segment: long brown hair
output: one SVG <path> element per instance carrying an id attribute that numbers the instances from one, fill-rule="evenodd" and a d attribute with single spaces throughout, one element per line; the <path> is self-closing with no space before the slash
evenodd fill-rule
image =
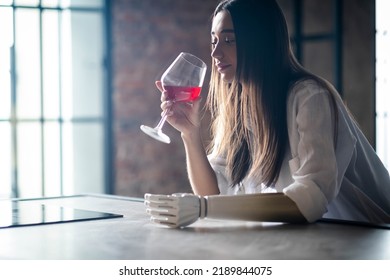
<path id="1" fill-rule="evenodd" d="M 223 82 L 213 63 L 207 103 L 212 117 L 212 124 L 211 128 L 213 140 L 210 150 L 225 157 L 227 162 L 227 170 L 233 185 L 240 183 L 247 176 L 254 176 L 269 186 L 277 181 L 288 144 L 287 117 L 287 101 L 289 90 L 296 82 L 305 79 L 314 79 L 331 91 L 327 82 L 321 78 L 309 72 L 300 65 L 292 52 L 286 21 L 282 12 L 275 0 L 222 0 L 216 8 L 213 15 L 225 10 L 230 13 L 234 25 L 237 54 L 237 67 L 235 79 L 229 84 Z M 334 96 L 330 93 L 333 106 L 335 106 Z"/>

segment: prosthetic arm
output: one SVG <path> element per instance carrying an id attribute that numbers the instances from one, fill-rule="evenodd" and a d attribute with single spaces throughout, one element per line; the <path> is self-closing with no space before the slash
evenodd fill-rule
<path id="1" fill-rule="evenodd" d="M 256 194 L 199 196 L 191 194 L 182 193 L 170 195 L 161 195 L 145 194 L 145 201 L 146 211 L 151 217 L 151 221 L 172 227 L 184 227 L 193 223 L 200 218 L 223 219 L 254 221 L 285 222 L 288 223 L 301 223 L 306 221 L 294 202 L 282 193 Z"/>

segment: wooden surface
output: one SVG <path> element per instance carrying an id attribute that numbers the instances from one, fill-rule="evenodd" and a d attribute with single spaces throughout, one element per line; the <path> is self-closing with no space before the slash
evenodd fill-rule
<path id="1" fill-rule="evenodd" d="M 212 220 L 201 220 L 184 229 L 172 229 L 151 223 L 147 215 L 142 200 L 115 196 L 101 196 L 89 195 L 81 196 L 35 200 L 28 201 L 31 203 L 66 206 L 80 209 L 109 212 L 124 215 L 123 218 L 33 226 L 0 229 L 0 259 L 72 259 L 76 260 L 89 259 L 167 259 L 193 259 L 197 260 L 214 259 L 266 259 L 270 260 L 281 259 L 322 259 L 326 260 L 333 259 L 390 259 L 390 230 L 352 225 L 321 223 L 301 225 Z"/>

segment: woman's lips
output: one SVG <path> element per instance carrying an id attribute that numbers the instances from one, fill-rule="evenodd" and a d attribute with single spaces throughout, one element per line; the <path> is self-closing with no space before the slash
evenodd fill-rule
<path id="1" fill-rule="evenodd" d="M 217 67 L 218 72 L 222 73 L 226 71 L 225 70 L 231 66 L 230 64 L 226 64 L 220 63 L 216 65 Z"/>

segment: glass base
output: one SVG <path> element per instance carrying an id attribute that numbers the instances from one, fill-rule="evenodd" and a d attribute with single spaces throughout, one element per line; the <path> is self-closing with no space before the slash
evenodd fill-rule
<path id="1" fill-rule="evenodd" d="M 155 128 L 153 128 L 143 125 L 141 125 L 140 128 L 143 132 L 157 140 L 167 144 L 171 143 L 170 142 L 170 138 L 160 130 Z"/>

